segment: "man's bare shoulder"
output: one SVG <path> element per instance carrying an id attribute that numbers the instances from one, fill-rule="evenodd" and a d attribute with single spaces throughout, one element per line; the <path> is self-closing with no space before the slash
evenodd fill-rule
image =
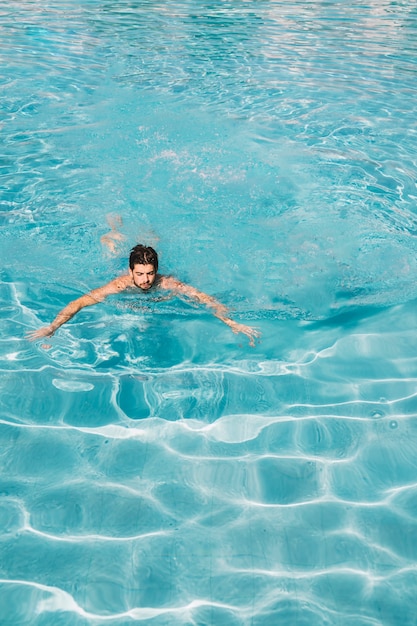
<path id="1" fill-rule="evenodd" d="M 207 303 L 213 301 L 211 297 L 192 286 L 188 284 L 184 283 L 172 276 L 162 276 L 159 282 L 159 286 L 163 289 L 169 290 L 177 294 L 181 294 L 198 300 Z"/>
<path id="2" fill-rule="evenodd" d="M 158 286 L 162 289 L 173 291 L 182 292 L 186 286 L 180 281 L 173 276 L 169 276 L 161 275 L 158 281 Z"/>
<path id="3" fill-rule="evenodd" d="M 124 275 L 114 279 L 108 283 L 94 290 L 90 291 L 88 295 L 92 297 L 95 301 L 100 301 L 104 300 L 107 296 L 111 295 L 116 294 L 125 290 L 132 285 L 132 281 L 130 275 Z"/>

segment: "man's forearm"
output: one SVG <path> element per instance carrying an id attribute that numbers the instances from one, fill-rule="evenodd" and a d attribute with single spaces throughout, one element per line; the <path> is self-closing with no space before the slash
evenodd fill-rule
<path id="1" fill-rule="evenodd" d="M 70 308 L 70 304 L 58 313 L 56 317 L 50 325 L 51 330 L 54 332 L 65 323 L 69 320 L 80 310 L 79 308 L 75 309 Z"/>
<path id="2" fill-rule="evenodd" d="M 61 310 L 53 321 L 50 325 L 51 330 L 54 332 L 65 323 L 70 320 L 73 316 L 86 306 L 94 305 L 97 301 L 90 296 L 86 295 L 71 302 L 65 307 Z"/>

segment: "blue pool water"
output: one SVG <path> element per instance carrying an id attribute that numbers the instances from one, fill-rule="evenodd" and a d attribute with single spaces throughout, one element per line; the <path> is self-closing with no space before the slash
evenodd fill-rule
<path id="1" fill-rule="evenodd" d="M 411 0 L 296 1 L 250 0 L 7 0 L 0 7 L 2 121 L 0 128 L 1 375 L 0 380 L 0 622 L 2 626 L 170 625 L 261 626 L 409 626 L 417 624 L 417 188 L 417 9 Z M 158 247 L 162 273 L 170 273 L 223 301 L 237 321 L 259 328 L 263 337 L 253 348 L 203 308 L 178 299 L 116 298 L 82 311 L 47 342 L 28 342 L 25 334 L 50 322 L 69 301 L 126 271 L 129 248 L 139 241 Z M 109 213 L 121 215 L 125 242 L 117 257 L 108 256 L 100 243 Z"/>

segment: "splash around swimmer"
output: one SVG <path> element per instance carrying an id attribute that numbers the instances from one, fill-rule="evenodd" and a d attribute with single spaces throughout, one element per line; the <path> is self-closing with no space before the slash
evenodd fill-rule
<path id="1" fill-rule="evenodd" d="M 130 252 L 128 273 L 112 280 L 106 284 L 91 291 L 72 301 L 58 313 L 52 323 L 37 330 L 28 333 L 28 337 L 31 341 L 51 336 L 65 323 L 85 307 L 94 305 L 99 303 L 109 296 L 126 291 L 133 291 L 137 289 L 147 292 L 157 289 L 169 292 L 173 295 L 184 296 L 208 307 L 217 318 L 230 327 L 235 334 L 241 333 L 247 336 L 251 346 L 255 346 L 255 339 L 261 336 L 258 330 L 237 322 L 229 317 L 227 307 L 211 296 L 171 276 L 162 275 L 157 272 L 159 266 L 157 253 L 152 247 L 138 244 Z M 117 243 L 124 238 L 116 229 L 114 220 L 111 224 L 112 230 L 100 239 L 112 254 L 116 252 Z M 117 223 L 122 223 L 119 217 Z"/>

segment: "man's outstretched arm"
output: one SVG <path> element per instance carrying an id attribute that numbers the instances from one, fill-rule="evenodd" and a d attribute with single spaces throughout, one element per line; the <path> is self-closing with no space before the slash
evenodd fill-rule
<path id="1" fill-rule="evenodd" d="M 249 339 L 249 344 L 254 347 L 256 338 L 260 337 L 260 332 L 253 328 L 237 322 L 231 319 L 228 315 L 228 308 L 213 297 L 206 294 L 189 285 L 183 283 L 172 277 L 164 277 L 161 283 L 161 287 L 168 289 L 175 293 L 184 295 L 198 302 L 206 305 L 212 310 L 214 315 L 231 328 L 235 334 L 242 333 L 246 335 Z"/>
<path id="2" fill-rule="evenodd" d="M 35 340 L 44 337 L 49 337 L 53 335 L 57 329 L 69 320 L 84 307 L 93 305 L 97 303 L 97 300 L 93 299 L 90 295 L 86 294 L 68 304 L 65 308 L 61 310 L 51 324 L 29 333 L 27 337 L 31 340 Z"/>
<path id="3" fill-rule="evenodd" d="M 90 292 L 72 301 L 65 307 L 61 310 L 51 324 L 34 331 L 28 333 L 27 338 L 32 341 L 44 337 L 51 337 L 56 331 L 59 328 L 83 308 L 94 305 L 104 300 L 108 295 L 120 292 L 126 288 L 127 282 L 124 277 L 112 281 L 106 285 Z"/>

